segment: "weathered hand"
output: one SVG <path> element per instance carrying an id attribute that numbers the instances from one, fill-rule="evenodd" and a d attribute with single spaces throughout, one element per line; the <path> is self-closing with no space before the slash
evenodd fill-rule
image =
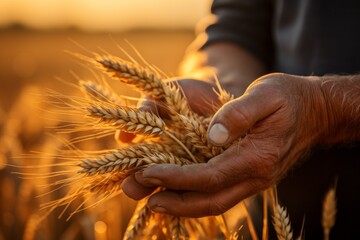
<path id="1" fill-rule="evenodd" d="M 326 133 L 328 120 L 324 105 L 325 105 L 319 81 L 315 78 L 294 76 L 283 74 L 270 74 L 256 80 L 247 90 L 244 95 L 226 104 L 215 114 L 208 131 L 208 139 L 215 145 L 221 146 L 230 143 L 234 144 L 221 154 L 213 158 L 208 163 L 179 166 L 170 164 L 152 165 L 123 182 L 123 191 L 129 196 L 135 199 L 141 199 L 150 193 L 154 187 L 163 186 L 166 190 L 155 194 L 148 200 L 148 205 L 154 212 L 162 212 L 180 216 L 197 217 L 221 214 L 242 200 L 258 192 L 267 188 L 282 178 L 307 150 L 319 141 Z"/>

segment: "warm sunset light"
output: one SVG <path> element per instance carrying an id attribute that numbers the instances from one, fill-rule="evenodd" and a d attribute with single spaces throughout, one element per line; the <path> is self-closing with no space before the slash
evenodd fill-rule
<path id="1" fill-rule="evenodd" d="M 96 93 L 97 89 L 104 92 L 93 99 L 99 99 L 110 93 L 124 105 L 134 106 L 140 96 L 139 92 L 119 81 L 111 79 L 107 74 L 91 64 L 72 56 L 67 52 L 78 53 L 91 57 L 94 52 L 103 54 L 107 53 L 128 60 L 137 61 L 153 71 L 159 71 L 164 79 L 178 75 L 178 67 L 189 44 L 194 40 L 195 26 L 200 19 L 210 12 L 210 0 L 48 0 L 0 0 L 0 239 L 23 240 L 60 239 L 109 240 L 131 239 L 145 232 L 145 225 L 136 223 L 137 214 L 135 210 L 137 203 L 121 193 L 122 173 L 89 176 L 76 172 L 74 163 L 87 155 L 91 158 L 111 149 L 124 148 L 124 144 L 119 142 L 115 137 L 116 130 L 97 129 L 87 128 L 86 112 L 80 113 L 87 104 L 87 97 L 81 92 L 84 90 L 91 94 Z M 165 239 L 159 235 L 172 234 L 170 230 L 152 218 L 148 225 L 161 232 L 151 233 L 143 239 Z M 215 223 L 215 218 L 201 220 L 203 227 Z M 221 229 L 210 229 L 212 234 L 217 234 Z"/>
<path id="2" fill-rule="evenodd" d="M 96 30 L 115 31 L 136 28 L 154 28 L 158 29 L 167 28 L 192 28 L 199 19 L 209 12 L 210 0 L 180 0 L 176 1 L 160 0 L 107 0 L 103 1 L 95 0 L 35 0 L 31 1 L 23 0 L 2 0 L 0 3 L 0 26 L 5 26 L 10 24 L 19 23 L 30 27 L 42 29 L 69 27 L 72 26 L 87 30 Z"/>

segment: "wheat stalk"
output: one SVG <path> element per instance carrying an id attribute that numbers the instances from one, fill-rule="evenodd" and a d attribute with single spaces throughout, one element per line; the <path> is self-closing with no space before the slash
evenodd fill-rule
<path id="1" fill-rule="evenodd" d="M 329 240 L 330 236 L 330 232 L 332 228 L 335 224 L 336 214 L 337 210 L 336 203 L 336 193 L 335 188 L 330 188 L 327 193 L 325 197 L 323 202 L 322 217 L 322 224 L 324 236 L 324 240 Z"/>

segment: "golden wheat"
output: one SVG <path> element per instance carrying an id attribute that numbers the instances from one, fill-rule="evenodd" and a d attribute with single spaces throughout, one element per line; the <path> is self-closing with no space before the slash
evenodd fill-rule
<path id="1" fill-rule="evenodd" d="M 147 225 L 150 219 L 151 215 L 151 211 L 148 207 L 147 204 L 147 198 L 143 199 L 138 204 L 131 219 L 124 235 L 124 240 L 130 240 L 135 239 L 141 236 L 142 235 L 142 231 Z"/>
<path id="2" fill-rule="evenodd" d="M 330 238 L 330 232 L 332 228 L 335 224 L 336 212 L 337 212 L 336 201 L 336 195 L 335 188 L 330 188 L 327 193 L 325 197 L 323 202 L 322 219 L 323 232 L 324 236 L 324 240 L 329 240 Z"/>
<path id="3" fill-rule="evenodd" d="M 120 97 L 115 94 L 111 91 L 103 86 L 91 81 L 79 81 L 79 84 L 80 88 L 84 93 L 91 101 L 98 102 L 102 102 L 109 103 L 117 105 L 123 105 L 123 102 Z"/>
<path id="4" fill-rule="evenodd" d="M 150 136 L 158 136 L 162 134 L 165 129 L 165 124 L 163 120 L 155 115 L 149 112 L 145 112 L 134 108 L 124 107 L 119 107 L 121 106 L 111 108 L 102 106 L 89 106 L 87 109 L 91 117 L 99 119 L 99 122 L 105 123 L 111 127 L 118 128 L 124 131 L 136 134 L 142 134 Z"/>
<path id="5" fill-rule="evenodd" d="M 216 147 L 209 143 L 206 137 L 206 133 L 212 116 L 200 116 L 192 110 L 180 86 L 176 82 L 164 81 L 164 76 L 152 67 L 144 67 L 134 61 L 130 62 L 114 56 L 96 54 L 94 59 L 86 59 L 111 77 L 135 88 L 143 94 L 150 96 L 161 106 L 168 110 L 169 120 L 150 112 L 142 111 L 134 107 L 124 106 L 121 98 L 107 88 L 91 81 L 80 81 L 79 84 L 87 100 L 87 106 L 81 106 L 82 110 L 86 108 L 87 116 L 97 120 L 92 126 L 96 129 L 118 130 L 142 135 L 142 139 L 135 143 L 94 156 L 84 158 L 75 164 L 79 168 L 74 179 L 80 181 L 80 187 L 75 188 L 69 195 L 59 200 L 48 203 L 44 207 L 53 208 L 63 206 L 67 207 L 82 194 L 86 196 L 93 194 L 103 197 L 97 203 L 115 195 L 121 193 L 121 184 L 126 178 L 138 170 L 154 164 L 169 164 L 184 165 L 198 163 L 205 163 L 210 159 L 220 154 L 230 146 Z M 151 212 L 147 205 L 148 197 L 139 202 L 125 232 L 124 239 L 152 239 L 154 235 L 161 236 L 167 239 L 186 239 L 190 238 L 205 239 L 210 237 L 229 239 L 239 238 L 239 231 L 230 231 L 223 217 L 208 217 L 201 219 L 180 218 Z M 271 192 L 273 208 L 273 224 L 279 240 L 288 240 L 293 238 L 289 215 L 284 207 L 280 206 L 277 201 L 276 192 Z M 335 192 L 330 191 L 324 202 L 323 218 L 324 236 L 328 236 L 335 222 L 336 205 L 335 200 Z M 217 108 L 234 99 L 234 96 L 225 90 L 217 83 L 217 93 L 220 104 Z M 264 202 L 263 239 L 267 239 L 268 235 L 267 226 L 267 206 L 268 202 L 265 196 Z M 253 239 L 258 239 L 249 213 L 246 213 Z M 72 179 L 63 182 L 68 184 Z M 80 206 L 75 212 L 81 211 Z M 160 187 L 157 191 L 164 191 Z"/>
<path id="6" fill-rule="evenodd" d="M 275 203 L 273 211 L 274 211 L 273 216 L 273 224 L 277 234 L 278 239 L 281 240 L 289 240 L 293 239 L 293 233 L 292 233 L 290 220 L 286 209 L 278 204 L 279 203 Z"/>
<path id="7" fill-rule="evenodd" d="M 108 55 L 106 56 L 100 56 L 100 55 L 96 57 L 95 62 L 98 66 L 112 77 L 121 81 L 127 84 L 136 88 L 136 89 L 153 97 L 156 99 L 160 99 L 164 94 L 162 77 L 157 73 L 154 72 L 149 69 L 142 66 L 138 64 L 126 61 L 117 57 Z"/>

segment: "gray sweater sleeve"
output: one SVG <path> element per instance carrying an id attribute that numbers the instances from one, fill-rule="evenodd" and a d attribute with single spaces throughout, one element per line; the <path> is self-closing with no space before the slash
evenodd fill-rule
<path id="1" fill-rule="evenodd" d="M 215 21 L 206 27 L 205 32 L 207 36 L 207 40 L 202 47 L 203 48 L 215 42 L 224 41 L 229 41 L 237 44 L 246 49 L 270 68 L 273 51 L 273 46 L 271 33 L 272 19 L 272 6 L 270 0 L 214 0 L 211 9 L 212 14 L 216 17 Z"/>

